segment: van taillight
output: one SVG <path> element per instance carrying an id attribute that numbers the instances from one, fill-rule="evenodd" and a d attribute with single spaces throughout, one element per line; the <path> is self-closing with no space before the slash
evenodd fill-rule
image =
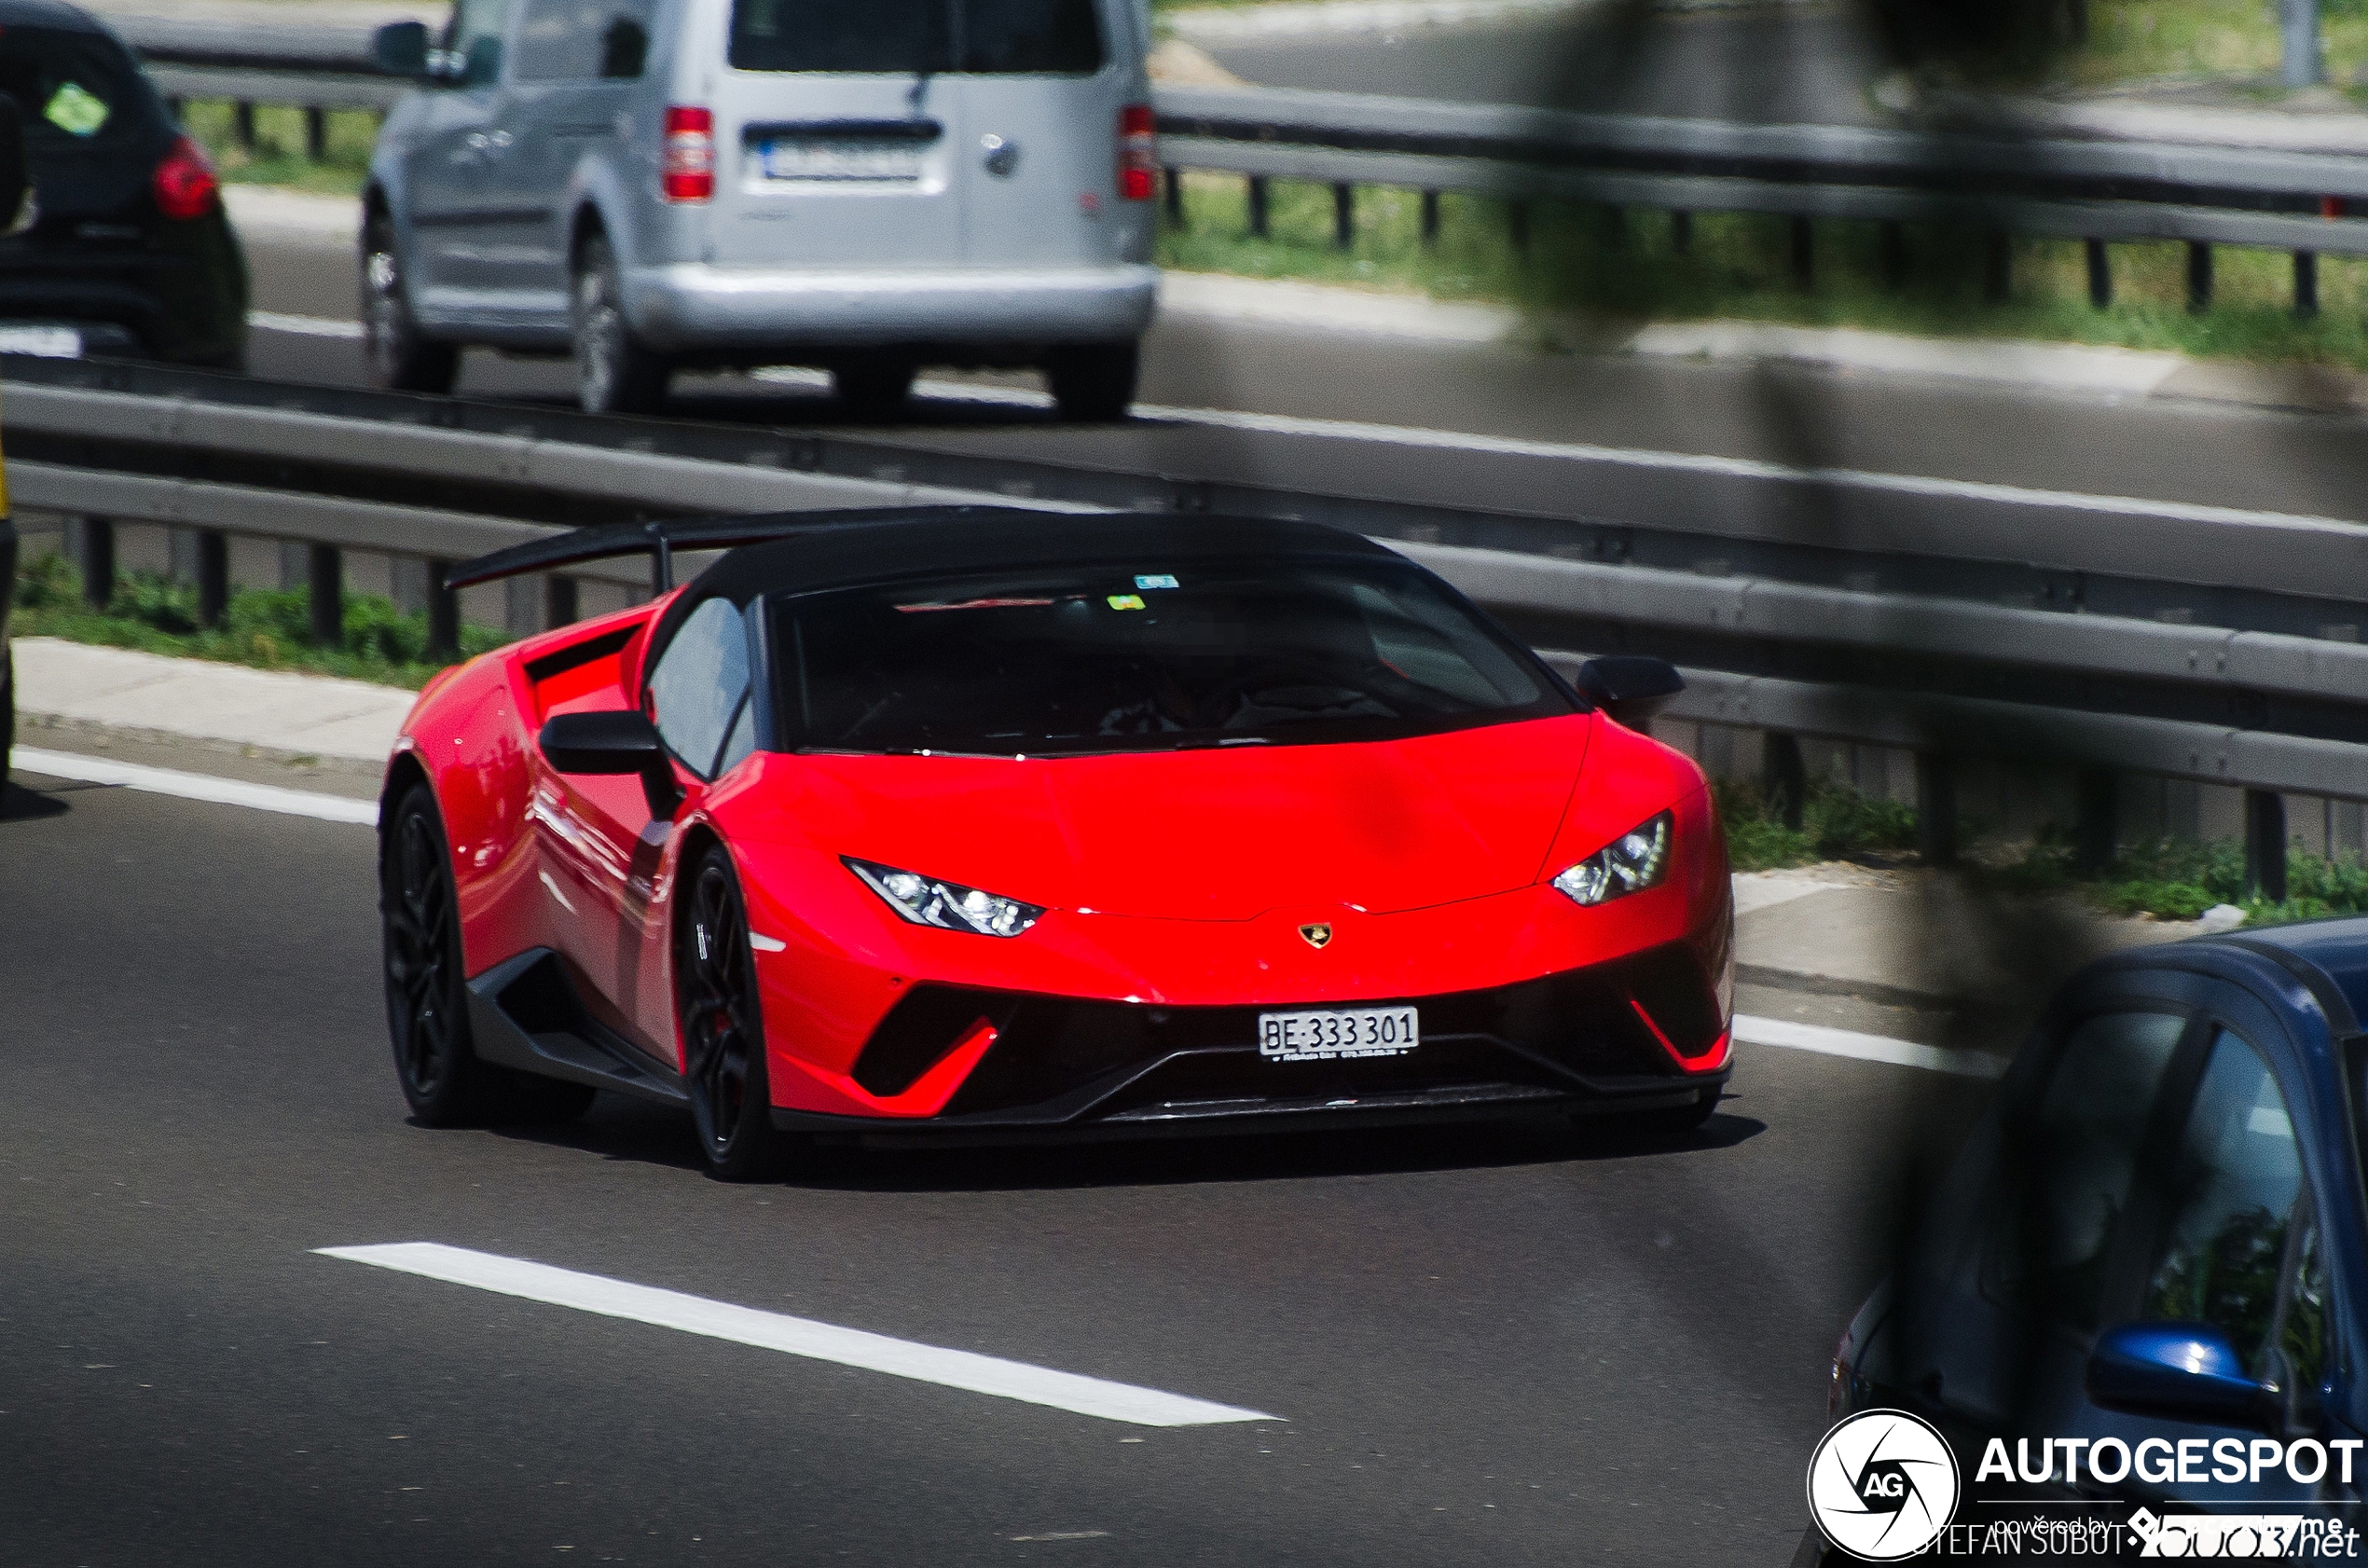
<path id="1" fill-rule="evenodd" d="M 1150 200 L 1155 194 L 1158 168 L 1155 137 L 1156 123 L 1153 109 L 1148 104 L 1129 104 L 1121 111 L 1118 125 L 1118 195 L 1124 200 Z"/>
<path id="2" fill-rule="evenodd" d="M 152 174 L 156 205 L 166 218 L 186 221 L 202 217 L 212 211 L 217 199 L 218 184 L 215 173 L 199 146 L 186 136 L 177 139 Z"/>
<path id="3" fill-rule="evenodd" d="M 715 152 L 712 114 L 705 107 L 670 106 L 666 110 L 661 161 L 661 180 L 663 199 L 670 202 L 704 202 L 711 199 L 714 190 Z"/>

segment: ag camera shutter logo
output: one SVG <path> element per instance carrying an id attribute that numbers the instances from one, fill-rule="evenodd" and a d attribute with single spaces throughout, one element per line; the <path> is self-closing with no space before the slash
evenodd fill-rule
<path id="1" fill-rule="evenodd" d="M 1813 1453 L 1808 1474 L 1808 1499 L 1814 1520 L 1829 1542 L 1853 1557 L 1871 1561 L 1893 1561 L 1915 1555 L 1939 1536 L 1952 1518 L 1960 1499 L 1961 1480 L 1954 1454 L 1935 1428 L 1904 1410 L 1879 1409 L 1856 1413 L 1831 1428 Z"/>

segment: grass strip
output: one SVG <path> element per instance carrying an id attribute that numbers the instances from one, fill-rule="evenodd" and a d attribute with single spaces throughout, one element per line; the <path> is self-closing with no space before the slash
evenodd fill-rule
<path id="1" fill-rule="evenodd" d="M 450 662 L 430 658 L 425 612 L 404 614 L 385 597 L 348 593 L 343 599 L 343 639 L 335 649 L 311 643 L 309 596 L 301 592 L 247 589 L 235 592 L 214 627 L 199 626 L 195 587 L 154 572 L 122 572 L 106 609 L 94 609 L 83 599 L 81 573 L 69 560 L 50 552 L 20 564 L 15 584 L 11 635 L 34 636 L 272 669 L 330 675 L 415 690 Z M 460 638 L 464 659 L 511 641 L 503 631 L 463 625 Z"/>

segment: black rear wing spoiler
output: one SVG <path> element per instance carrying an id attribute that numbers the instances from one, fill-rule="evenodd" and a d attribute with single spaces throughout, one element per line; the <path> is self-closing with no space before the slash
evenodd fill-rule
<path id="1" fill-rule="evenodd" d="M 452 589 L 528 572 L 555 570 L 591 561 L 643 554 L 650 555 L 653 595 L 663 594 L 674 587 L 672 556 L 676 550 L 712 550 L 776 540 L 834 527 L 896 521 L 955 519 L 1004 509 L 964 505 L 936 505 L 676 518 L 583 528 L 504 548 L 459 565 L 446 575 L 445 586 Z"/>

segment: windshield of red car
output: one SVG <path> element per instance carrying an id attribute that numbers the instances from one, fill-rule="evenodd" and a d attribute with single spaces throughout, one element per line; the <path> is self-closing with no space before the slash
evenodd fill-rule
<path id="1" fill-rule="evenodd" d="M 1008 755 L 1384 739 L 1571 712 L 1577 706 L 1520 649 L 1411 564 L 1379 561 L 1143 562 L 952 577 L 782 598 L 773 612 L 784 749 L 871 751 L 937 750 Z"/>

